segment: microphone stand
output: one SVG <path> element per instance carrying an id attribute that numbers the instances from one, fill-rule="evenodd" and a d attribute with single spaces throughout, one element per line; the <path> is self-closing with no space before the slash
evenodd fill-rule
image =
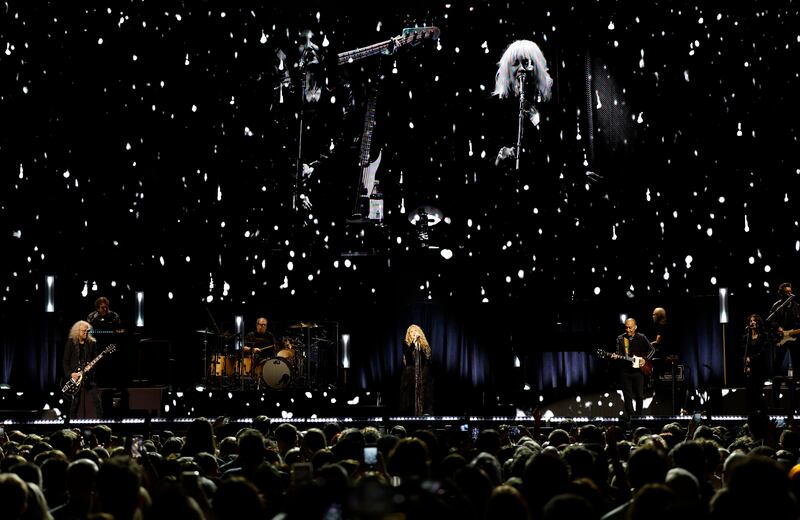
<path id="1" fill-rule="evenodd" d="M 525 116 L 525 106 L 526 102 L 525 97 L 525 85 L 526 75 L 523 70 L 522 73 L 518 73 L 517 77 L 519 89 L 519 104 L 518 127 L 518 132 L 516 148 L 516 160 L 515 167 L 516 171 L 520 171 L 520 160 L 523 131 L 523 124 Z"/>

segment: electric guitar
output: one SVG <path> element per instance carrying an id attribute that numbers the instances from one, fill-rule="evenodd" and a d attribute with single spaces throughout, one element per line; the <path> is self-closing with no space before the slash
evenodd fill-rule
<path id="1" fill-rule="evenodd" d="M 361 170 L 360 180 L 357 186 L 356 203 L 353 214 L 355 218 L 363 218 L 366 212 L 366 217 L 373 220 L 381 220 L 383 215 L 376 215 L 376 211 L 370 208 L 370 198 L 375 187 L 375 176 L 381 161 L 382 151 L 379 151 L 378 156 L 374 161 L 370 161 L 370 155 L 373 131 L 375 125 L 376 107 L 378 88 L 378 77 L 373 78 L 373 84 L 370 90 L 365 117 L 361 140 L 359 165 Z"/>
<path id="2" fill-rule="evenodd" d="M 794 337 L 800 334 L 800 329 L 792 329 L 788 330 L 783 330 L 780 341 L 777 342 L 776 347 L 781 347 L 788 343 L 794 342 L 798 339 Z"/>
<path id="3" fill-rule="evenodd" d="M 435 40 L 439 37 L 440 31 L 438 27 L 432 26 L 431 27 L 405 28 L 400 35 L 385 41 L 337 54 L 337 61 L 339 65 L 356 61 L 379 53 L 390 54 L 394 53 L 398 49 L 407 45 L 416 45 L 429 38 Z"/>
<path id="4" fill-rule="evenodd" d="M 634 368 L 639 368 L 645 376 L 650 376 L 653 371 L 653 366 L 651 360 L 637 356 L 627 356 L 620 354 L 609 352 L 599 349 L 595 353 L 602 358 L 617 359 L 630 362 Z"/>
<path id="5" fill-rule="evenodd" d="M 77 370 L 78 374 L 78 378 L 74 380 L 70 377 L 68 377 L 66 383 L 62 386 L 62 391 L 66 396 L 71 397 L 75 396 L 80 391 L 84 376 L 87 373 L 93 368 L 95 364 L 107 354 L 113 353 L 116 349 L 116 344 L 110 344 L 99 354 L 92 360 L 85 365 Z"/>

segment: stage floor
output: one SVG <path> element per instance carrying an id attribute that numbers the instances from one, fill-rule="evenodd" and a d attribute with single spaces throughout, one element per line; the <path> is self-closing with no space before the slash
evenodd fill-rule
<path id="1" fill-rule="evenodd" d="M 69 421 L 65 416 L 70 404 L 57 392 L 39 396 L 0 391 L 0 422 L 7 428 L 47 430 L 99 423 L 114 425 L 114 430 L 184 431 L 188 423 L 198 417 L 224 421 L 232 426 L 245 427 L 256 417 L 265 416 L 273 424 L 288 422 L 304 429 L 332 422 L 355 427 L 374 425 L 389 427 L 400 424 L 410 429 L 475 428 L 494 428 L 504 424 L 521 424 L 532 429 L 539 414 L 541 429 L 553 429 L 569 423 L 621 424 L 622 406 L 621 393 L 612 391 L 575 394 L 559 399 L 549 399 L 534 393 L 516 406 L 513 399 L 492 400 L 493 406 L 465 403 L 459 409 L 439 410 L 437 415 L 415 417 L 401 414 L 380 392 L 349 389 L 310 390 L 297 388 L 278 391 L 227 389 L 197 385 L 181 390 L 166 387 L 100 388 L 104 413 L 102 419 Z M 686 426 L 694 413 L 700 412 L 706 423 L 744 423 L 747 418 L 743 388 L 711 388 L 681 396 L 681 402 L 673 401 L 671 395 L 655 394 L 646 399 L 642 415 L 632 419 L 632 427 L 644 426 L 657 431 L 666 423 L 676 421 Z M 765 387 L 765 399 L 775 405 L 767 410 L 775 421 L 784 421 L 797 412 L 788 389 Z"/>

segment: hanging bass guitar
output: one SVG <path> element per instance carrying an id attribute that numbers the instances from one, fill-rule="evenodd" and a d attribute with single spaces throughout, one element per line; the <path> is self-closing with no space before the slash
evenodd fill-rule
<path id="1" fill-rule="evenodd" d="M 85 375 L 93 368 L 95 364 L 107 354 L 113 353 L 116 349 L 116 345 L 110 344 L 99 354 L 92 360 L 82 367 L 77 370 L 79 378 L 75 379 L 68 377 L 66 383 L 62 386 L 62 391 L 66 396 L 71 397 L 75 396 L 80 390 Z"/>

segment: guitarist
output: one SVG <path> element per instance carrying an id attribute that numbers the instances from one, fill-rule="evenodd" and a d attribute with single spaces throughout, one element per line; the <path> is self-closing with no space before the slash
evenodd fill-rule
<path id="1" fill-rule="evenodd" d="M 800 342 L 795 338 L 789 336 L 785 331 L 800 329 L 800 304 L 796 301 L 792 291 L 792 284 L 787 282 L 779 285 L 779 291 L 780 299 L 775 302 L 771 307 L 769 320 L 771 325 L 776 331 L 778 336 L 776 342 L 779 346 L 787 346 L 791 357 L 791 362 L 793 369 L 795 364 L 800 370 Z M 779 359 L 783 359 L 783 352 L 778 353 Z"/>
<path id="2" fill-rule="evenodd" d="M 68 339 L 66 343 L 62 360 L 62 367 L 65 378 L 71 378 L 76 381 L 80 378 L 82 367 L 98 355 L 98 350 L 96 340 L 88 335 L 92 326 L 86 321 L 77 321 L 71 328 Z M 94 371 L 89 371 L 84 377 L 79 391 L 72 400 L 69 413 L 69 418 L 102 418 L 102 407 L 100 398 L 94 378 Z"/>
<path id="3" fill-rule="evenodd" d="M 629 317 L 625 322 L 625 333 L 616 338 L 616 354 L 621 356 L 642 358 L 638 367 L 634 367 L 630 361 L 622 360 L 617 361 L 619 372 L 620 385 L 622 389 L 624 404 L 624 414 L 623 418 L 626 428 L 630 428 L 631 415 L 642 415 L 644 395 L 644 375 L 642 371 L 646 361 L 653 357 L 655 350 L 645 335 L 637 332 L 637 323 L 635 319 Z M 634 413 L 633 404 L 634 398 L 636 402 L 636 408 Z"/>

